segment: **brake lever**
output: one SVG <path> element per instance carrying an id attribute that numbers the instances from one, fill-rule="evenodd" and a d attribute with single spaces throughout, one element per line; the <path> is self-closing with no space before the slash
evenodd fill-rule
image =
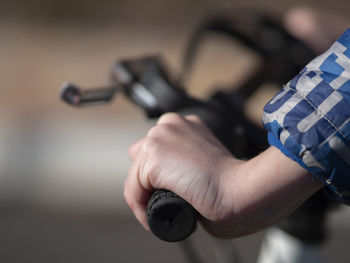
<path id="1" fill-rule="evenodd" d="M 61 91 L 60 95 L 61 99 L 70 105 L 77 107 L 89 105 L 102 104 L 110 102 L 114 97 L 117 91 L 120 90 L 120 87 L 116 85 L 116 86 L 98 88 L 88 89 L 83 89 L 71 83 L 66 82 L 61 85 Z"/>

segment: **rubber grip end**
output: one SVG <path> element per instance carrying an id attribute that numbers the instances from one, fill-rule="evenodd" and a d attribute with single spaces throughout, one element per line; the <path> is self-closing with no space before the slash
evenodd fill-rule
<path id="1" fill-rule="evenodd" d="M 191 235 L 196 228 L 197 220 L 197 213 L 191 205 L 179 196 L 170 191 L 164 190 L 158 190 L 153 193 L 148 203 L 147 208 L 148 223 L 151 230 L 157 237 L 165 241 L 172 242 L 176 242 L 184 240 L 190 235 Z"/>

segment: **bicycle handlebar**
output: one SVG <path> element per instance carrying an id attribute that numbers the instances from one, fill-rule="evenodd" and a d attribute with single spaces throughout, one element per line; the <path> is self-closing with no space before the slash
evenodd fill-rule
<path id="1" fill-rule="evenodd" d="M 223 99 L 224 96 L 215 95 L 208 101 L 201 101 L 190 96 L 182 89 L 170 81 L 158 56 L 149 56 L 136 59 L 119 61 L 112 69 L 112 75 L 113 85 L 105 88 L 85 90 L 69 83 L 64 83 L 61 98 L 71 105 L 76 106 L 92 105 L 96 103 L 108 103 L 118 91 L 123 94 L 136 105 L 143 109 L 148 118 L 157 118 L 167 112 L 176 112 L 183 116 L 190 114 L 194 114 L 198 116 L 229 151 L 238 158 L 249 155 L 249 151 L 256 152 L 261 150 L 261 145 L 249 145 L 246 135 L 248 129 L 244 123 L 249 123 L 233 115 Z M 161 189 L 155 191 L 148 202 L 147 209 L 148 223 L 151 230 L 156 236 L 165 241 L 175 242 L 183 240 L 189 236 L 196 229 L 198 213 L 189 203 L 171 191 Z M 262 137 L 257 135 L 260 129 L 256 127 L 253 137 Z"/>

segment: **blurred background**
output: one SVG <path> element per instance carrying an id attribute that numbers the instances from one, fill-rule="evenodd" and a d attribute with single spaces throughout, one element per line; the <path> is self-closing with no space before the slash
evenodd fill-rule
<path id="1" fill-rule="evenodd" d="M 76 262 L 154 262 L 184 262 L 185 258 L 177 245 L 161 242 L 140 227 L 124 203 L 123 186 L 130 162 L 127 155 L 128 146 L 146 133 L 152 122 L 146 120 L 142 113 L 120 96 L 112 104 L 76 110 L 59 101 L 60 86 L 65 80 L 87 87 L 102 86 L 109 83 L 109 73 L 112 65 L 118 59 L 148 54 L 162 54 L 172 72 L 179 72 L 182 53 L 188 37 L 200 19 L 214 10 L 222 8 L 250 7 L 266 10 L 280 17 L 298 2 L 290 0 L 269 1 L 249 0 L 242 1 L 194 0 L 152 0 L 146 1 L 128 0 L 69 0 L 27 0 L 1 0 L 0 5 L 0 232 L 0 262 Z M 209 42 L 204 47 L 204 54 L 197 63 L 196 71 L 188 83 L 188 88 L 193 95 L 205 97 L 213 84 L 235 83 L 243 75 L 257 64 L 258 58 L 239 45 L 228 45 L 221 41 Z M 329 223 L 330 237 L 324 252 L 327 258 L 332 258 L 331 262 L 348 262 L 346 240 L 350 233 L 349 218 L 349 209 L 342 208 L 332 214 Z M 233 241 L 245 262 L 254 262 L 262 235 L 261 233 Z M 348 0 L 322 1 L 303 1 L 303 3 L 344 16 L 350 14 L 350 4 Z M 212 239 L 200 229 L 193 237 L 206 262 L 213 262 Z M 273 93 L 264 93 L 255 105 L 248 110 L 254 119 L 259 120 L 261 116 L 261 107 Z"/>

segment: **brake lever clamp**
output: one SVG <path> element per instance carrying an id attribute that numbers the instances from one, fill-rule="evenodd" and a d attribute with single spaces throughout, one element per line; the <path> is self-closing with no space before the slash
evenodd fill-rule
<path id="1" fill-rule="evenodd" d="M 166 68 L 160 56 L 147 56 L 139 58 L 118 61 L 112 69 L 112 82 L 121 87 L 124 94 L 127 97 L 135 104 L 143 109 L 148 118 L 156 118 L 164 113 L 174 111 L 180 108 L 197 103 L 195 99 L 189 97 L 185 91 L 177 86 L 169 77 L 167 74 Z"/>

